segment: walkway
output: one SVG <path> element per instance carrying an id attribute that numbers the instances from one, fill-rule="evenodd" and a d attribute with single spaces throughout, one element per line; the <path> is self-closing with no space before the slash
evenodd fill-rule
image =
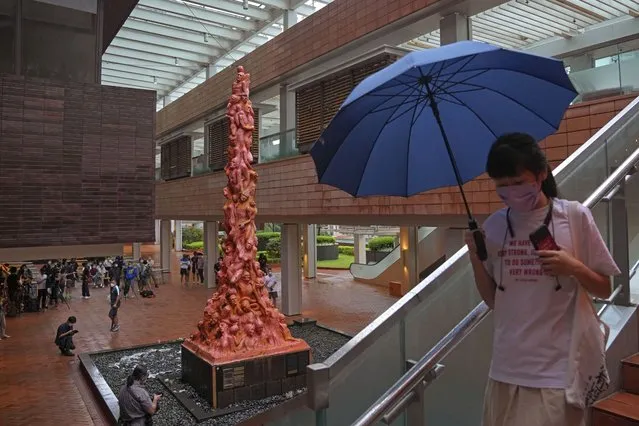
<path id="1" fill-rule="evenodd" d="M 107 289 L 92 290 L 92 298 L 88 300 L 80 299 L 80 288 L 74 289 L 74 298 L 70 303 L 70 310 L 64 305 L 44 313 L 25 313 L 19 318 L 7 318 L 9 339 L 0 342 L 0 425 L 20 426 L 25 425 L 107 425 L 106 421 L 90 390 L 81 375 L 76 358 L 61 357 L 53 343 L 56 327 L 72 314 L 79 318 L 75 328 L 80 331 L 75 338 L 76 353 L 105 350 L 175 339 L 190 334 L 199 320 L 207 298 L 213 292 L 200 286 L 185 288 L 180 286 L 176 275 L 172 275 L 170 282 L 159 288 L 155 299 L 129 299 L 124 302 L 120 312 L 121 331 L 117 333 L 109 332 Z M 303 296 L 304 316 L 313 318 L 330 327 L 350 333 L 356 333 L 395 301 L 380 288 L 353 282 L 346 271 L 320 271 L 318 279 L 304 281 Z M 143 255 L 158 258 L 157 246 L 143 247 Z M 177 256 L 174 256 L 175 270 L 177 270 Z"/>

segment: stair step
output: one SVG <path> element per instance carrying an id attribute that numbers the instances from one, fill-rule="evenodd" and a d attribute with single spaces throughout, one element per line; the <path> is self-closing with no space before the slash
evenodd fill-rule
<path id="1" fill-rule="evenodd" d="M 639 394 L 639 353 L 627 358 L 622 361 L 622 378 L 623 382 L 622 386 L 625 391 L 635 394 Z"/>
<path id="2" fill-rule="evenodd" d="M 635 426 L 639 425 L 639 395 L 626 392 L 618 392 L 605 399 L 599 401 L 593 406 L 592 415 L 592 426 Z"/>

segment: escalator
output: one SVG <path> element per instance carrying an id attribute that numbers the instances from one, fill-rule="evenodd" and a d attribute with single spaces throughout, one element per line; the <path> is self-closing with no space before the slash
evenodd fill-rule
<path id="1" fill-rule="evenodd" d="M 388 424 L 393 425 L 480 426 L 483 396 L 491 355 L 492 328 L 491 315 L 476 290 L 467 252 L 465 246 L 448 259 L 444 264 L 377 318 L 343 347 L 322 363 L 310 365 L 307 371 L 308 396 L 305 406 L 292 411 L 268 425 L 344 426 L 354 424 L 361 426 Z M 596 223 L 623 273 L 614 279 L 616 300 L 602 301 L 603 305 L 617 304 L 603 312 L 602 319 L 612 327 L 608 350 L 609 365 L 614 365 L 622 354 L 621 348 L 630 341 L 637 346 L 636 329 L 627 325 L 636 320 L 635 307 L 626 305 L 636 284 L 639 288 L 639 274 L 630 277 L 631 266 L 639 259 L 639 178 L 629 178 L 639 164 L 639 98 L 637 98 L 559 166 L 554 172 L 563 198 L 578 200 L 590 207 Z M 442 367 L 434 368 L 440 361 L 444 366 L 444 373 L 438 377 Z M 613 388 L 620 377 L 613 372 Z M 420 396 L 415 394 L 415 384 L 419 384 Z M 423 385 L 425 380 L 432 383 L 426 389 Z"/>
<path id="2" fill-rule="evenodd" d="M 425 227 L 418 227 L 418 248 L 417 255 L 418 271 L 420 271 L 420 281 L 437 267 L 449 256 L 453 254 L 461 247 L 463 239 L 461 231 L 452 231 L 445 228 Z M 403 275 L 400 247 L 397 246 L 377 263 L 366 264 L 354 263 L 350 265 L 350 271 L 355 281 L 378 285 L 386 285 L 392 281 L 402 281 Z M 457 233 L 457 244 L 453 243 L 451 248 L 450 238 L 453 233 Z"/>

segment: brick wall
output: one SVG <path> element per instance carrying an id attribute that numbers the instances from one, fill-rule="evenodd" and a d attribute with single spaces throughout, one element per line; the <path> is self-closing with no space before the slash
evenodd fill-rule
<path id="1" fill-rule="evenodd" d="M 363 223 L 378 224 L 427 224 L 450 223 L 451 218 L 463 218 L 464 208 L 457 188 L 443 188 L 409 198 L 391 197 L 375 197 L 355 199 L 344 192 L 328 186 L 318 184 L 314 165 L 310 156 L 302 156 L 276 162 L 257 165 L 259 176 L 257 196 L 258 220 L 278 222 L 290 221 L 295 222 L 347 224 Z M 206 220 L 221 218 L 223 201 L 222 190 L 227 181 L 223 173 L 215 173 L 194 178 L 156 184 L 156 218 Z M 551 163 L 554 167 L 573 152 L 632 100 L 633 96 L 624 96 L 579 104 L 568 110 L 557 133 L 541 143 Z M 481 176 L 465 186 L 474 213 L 478 215 L 488 214 L 502 206 L 489 177 Z"/>
<path id="2" fill-rule="evenodd" d="M 0 209 L 0 248 L 120 243 L 136 241 L 153 241 L 154 225 L 152 218 L 154 198 L 154 114 L 156 98 L 154 92 L 102 86 L 94 84 L 62 83 L 0 75 Z"/>
<path id="3" fill-rule="evenodd" d="M 267 87 L 292 70 L 374 31 L 442 0 L 338 0 L 333 2 L 245 56 L 237 63 L 244 66 L 252 77 L 252 91 Z M 228 90 L 236 74 L 234 67 L 228 67 L 158 112 L 156 131 L 158 138 L 186 124 L 201 118 L 226 104 L 228 97 Z"/>

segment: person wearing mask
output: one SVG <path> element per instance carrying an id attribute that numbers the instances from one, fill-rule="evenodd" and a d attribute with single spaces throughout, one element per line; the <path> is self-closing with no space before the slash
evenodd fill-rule
<path id="1" fill-rule="evenodd" d="M 87 262 L 83 262 L 83 269 L 81 278 L 82 282 L 82 296 L 85 300 L 86 299 L 90 298 L 90 282 L 91 278 L 90 273 L 90 269 Z"/>
<path id="2" fill-rule="evenodd" d="M 48 293 L 47 288 L 48 277 L 46 273 L 42 273 L 40 279 L 37 284 L 37 298 L 38 311 L 43 312 L 48 309 L 47 300 Z M 45 270 L 44 268 L 41 270 Z"/>
<path id="3" fill-rule="evenodd" d="M 74 325 L 77 321 L 75 316 L 70 316 L 67 321 L 61 324 L 58 328 L 56 333 L 56 337 L 54 342 L 59 348 L 62 354 L 66 356 L 72 356 L 74 355 L 72 351 L 76 348 L 73 342 L 73 337 L 78 331 L 74 329 Z"/>
<path id="4" fill-rule="evenodd" d="M 572 383 L 569 368 L 573 361 L 571 347 L 574 313 L 585 294 L 605 298 L 611 294 L 610 276 L 619 274 L 619 270 L 612 258 L 600 234 L 589 209 L 580 204 L 559 198 L 556 183 L 544 154 L 534 138 L 526 134 L 517 133 L 500 136 L 490 149 L 486 169 L 506 207 L 492 214 L 482 226 L 489 258 L 483 262 L 479 259 L 472 233 L 467 233 L 466 239 L 477 288 L 484 301 L 494 312 L 493 355 L 485 395 L 483 426 L 545 426 L 584 425 L 586 414 L 582 401 L 570 400 Z M 544 240 L 548 245 L 538 251 L 533 245 L 535 232 L 541 230 L 551 237 Z"/>
<path id="5" fill-rule="evenodd" d="M 113 280 L 110 284 L 110 306 L 109 317 L 111 320 L 111 324 L 110 331 L 115 332 L 119 331 L 118 311 L 121 302 L 120 289 Z"/>
<path id="6" fill-rule="evenodd" d="M 152 424 L 152 416 L 158 411 L 159 407 L 160 394 L 154 394 L 152 399 L 144 385 L 148 377 L 147 368 L 138 364 L 127 378 L 126 384 L 121 387 L 118 395 L 118 399 L 120 410 L 120 421 L 122 425 L 129 426 L 143 426 Z"/>
<path id="7" fill-rule="evenodd" d="M 181 282 L 185 287 L 188 283 L 188 279 L 190 268 L 191 262 L 190 262 L 188 254 L 183 254 L 182 258 L 180 260 L 180 272 Z"/>
<path id="8" fill-rule="evenodd" d="M 9 316 L 16 316 L 20 311 L 20 282 L 17 269 L 15 266 L 11 266 L 9 270 L 9 274 L 6 281 L 8 290 L 9 302 L 9 307 L 8 312 Z"/>
<path id="9" fill-rule="evenodd" d="M 115 280 L 116 284 L 116 286 L 120 287 L 122 274 L 124 265 L 120 256 L 117 256 L 115 260 L 112 265 L 111 274 L 111 280 Z"/>
<path id="10" fill-rule="evenodd" d="M 199 277 L 200 283 L 204 284 L 204 276 L 205 260 L 204 256 L 201 252 L 197 257 L 196 262 L 197 262 L 197 266 L 198 276 Z"/>
<path id="11" fill-rule="evenodd" d="M 124 271 L 125 286 L 124 287 L 124 297 L 127 298 L 130 290 L 134 283 L 134 280 L 138 278 L 139 273 L 138 269 L 136 265 L 129 261 Z"/>
<path id="12" fill-rule="evenodd" d="M 5 339 L 11 337 L 6 334 L 6 317 L 5 313 L 7 301 L 7 292 L 5 283 L 0 278 L 0 339 Z"/>

